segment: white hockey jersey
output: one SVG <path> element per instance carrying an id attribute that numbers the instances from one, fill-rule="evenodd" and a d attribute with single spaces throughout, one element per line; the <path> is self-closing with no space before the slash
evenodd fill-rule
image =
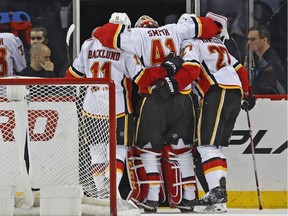
<path id="1" fill-rule="evenodd" d="M 180 52 L 180 45 L 183 40 L 189 38 L 195 38 L 195 28 L 192 28 L 191 24 L 186 23 L 184 24 L 171 24 L 167 25 L 157 28 L 133 28 L 127 31 L 125 31 L 121 34 L 119 48 L 136 54 L 143 62 L 144 66 L 148 68 L 161 65 L 165 57 L 173 50 L 178 56 Z"/>
<path id="2" fill-rule="evenodd" d="M 103 78 L 105 77 L 113 80 L 115 84 L 116 98 L 116 114 L 119 115 L 123 114 L 125 111 L 130 113 L 133 111 L 131 101 L 131 79 L 130 72 L 135 74 L 141 71 L 143 68 L 138 58 L 132 54 L 124 51 L 119 51 L 105 47 L 95 38 L 92 38 L 85 41 L 81 47 L 81 51 L 78 57 L 73 61 L 73 66 L 69 68 L 69 72 L 76 77 L 85 77 L 90 78 L 94 77 Z M 83 107 L 86 112 L 93 114 L 101 115 L 104 113 L 97 113 L 94 109 L 91 100 L 97 99 L 101 98 L 101 94 L 103 94 L 103 91 L 95 91 L 91 85 L 87 91 L 86 97 L 84 101 Z"/>
<path id="3" fill-rule="evenodd" d="M 0 77 L 7 77 L 16 75 L 14 74 L 18 72 L 19 72 L 26 67 L 26 61 L 24 52 L 24 48 L 21 40 L 13 34 L 11 33 L 0 33 Z"/>
<path id="4" fill-rule="evenodd" d="M 150 69 L 152 67 L 161 65 L 167 55 L 173 50 L 179 56 L 181 43 L 183 39 L 198 38 L 210 38 L 220 32 L 219 28 L 212 19 L 209 18 L 197 17 L 193 15 L 183 23 L 166 25 L 158 28 L 133 28 L 131 29 L 126 26 L 108 23 L 98 28 L 93 34 L 94 37 L 101 41 L 102 44 L 110 48 L 119 49 L 127 51 L 135 54 L 138 56 L 145 67 Z M 187 87 L 186 83 L 182 86 L 181 90 L 187 90 L 191 88 L 191 81 Z M 138 84 L 138 77 L 132 79 Z M 178 84 L 181 79 L 177 80 Z"/>
<path id="5" fill-rule="evenodd" d="M 182 56 L 185 61 L 189 61 L 193 60 L 199 62 L 201 70 L 200 74 L 196 80 L 196 85 L 195 87 L 198 92 L 200 96 L 204 96 L 207 91 L 211 85 L 218 85 L 223 88 L 235 88 L 242 89 L 242 84 L 240 79 L 236 71 L 243 66 L 231 55 L 229 53 L 226 47 L 223 43 L 219 38 L 215 37 L 211 39 L 194 39 L 184 40 L 181 45 L 182 51 L 181 50 Z"/>

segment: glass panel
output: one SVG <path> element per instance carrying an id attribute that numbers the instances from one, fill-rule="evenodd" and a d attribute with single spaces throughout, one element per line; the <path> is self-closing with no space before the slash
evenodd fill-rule
<path id="1" fill-rule="evenodd" d="M 287 0 L 255 0 L 253 13 L 249 13 L 249 0 L 227 0 L 223 1 L 211 0 L 201 0 L 201 16 L 205 16 L 208 11 L 211 11 L 226 16 L 228 19 L 228 31 L 230 35 L 230 40 L 226 40 L 225 43 L 230 53 L 235 57 L 243 64 L 245 63 L 245 56 L 248 56 L 248 44 L 250 45 L 251 55 L 251 66 L 252 68 L 250 72 L 253 86 L 261 85 L 261 89 L 257 92 L 258 87 L 255 89 L 257 94 L 280 94 L 287 93 Z M 252 37 L 249 33 L 250 40 L 248 39 L 249 27 L 263 26 L 268 30 L 268 35 L 262 35 L 256 34 Z M 258 41 L 254 41 L 262 37 L 263 42 L 267 36 L 268 41 L 270 33 L 270 46 L 269 51 L 261 45 L 256 45 L 260 47 L 253 48 Z M 268 90 L 266 89 L 273 85 L 276 89 L 277 92 Z M 277 76 L 277 80 L 273 81 L 273 77 L 276 72 Z M 249 14 L 254 14 L 254 17 L 249 17 Z M 251 19 L 251 25 L 249 26 L 249 19 Z M 272 53 L 271 47 L 276 53 Z"/>
<path id="2" fill-rule="evenodd" d="M 73 21 L 73 4 L 72 0 L 51 0 L 47 1 L 31 0 L 11 0 L 7 1 L 0 1 L 0 32 L 12 32 L 20 38 L 24 45 L 27 62 L 29 65 L 30 59 L 30 32 L 32 27 L 46 27 L 48 34 L 48 40 L 44 42 L 51 48 L 51 60 L 54 64 L 54 69 L 58 76 L 65 76 L 65 72 L 68 66 L 67 51 L 67 47 L 65 41 L 68 28 Z M 72 59 L 73 40 L 72 37 L 69 45 L 71 56 Z M 38 37 L 34 36 L 32 40 L 38 40 Z"/>

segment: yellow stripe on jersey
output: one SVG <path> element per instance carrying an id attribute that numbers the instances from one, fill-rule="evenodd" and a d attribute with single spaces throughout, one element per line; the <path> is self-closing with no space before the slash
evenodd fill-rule
<path id="1" fill-rule="evenodd" d="M 143 75 L 146 69 L 145 67 L 139 74 L 135 80 L 134 81 L 137 85 L 139 81 Z"/>
<path id="2" fill-rule="evenodd" d="M 142 114 L 143 107 L 146 101 L 147 97 L 143 99 L 140 109 L 140 114 L 136 123 L 136 129 L 135 142 L 137 142 L 138 136 L 138 131 L 141 118 Z"/>
<path id="3" fill-rule="evenodd" d="M 186 94 L 190 94 L 192 90 L 190 87 L 188 90 L 183 90 L 179 91 L 180 93 L 186 95 Z"/>
<path id="4" fill-rule="evenodd" d="M 200 92 L 200 96 L 203 97 L 204 96 L 204 92 L 200 85 L 196 82 L 196 86 L 198 91 Z"/>
<path id="5" fill-rule="evenodd" d="M 201 71 L 202 71 L 205 78 L 209 81 L 210 85 L 214 85 L 215 83 L 210 76 L 203 66 L 201 64 Z"/>
<path id="6" fill-rule="evenodd" d="M 237 71 L 238 70 L 243 66 L 240 64 L 238 64 L 234 69 Z"/>
<path id="7" fill-rule="evenodd" d="M 201 20 L 197 17 L 196 18 L 198 25 L 198 29 L 199 29 L 197 37 L 198 38 L 202 36 L 202 31 L 203 27 L 202 29 L 202 24 Z"/>
<path id="8" fill-rule="evenodd" d="M 126 115 L 125 114 L 124 112 L 122 113 L 120 113 L 116 115 L 116 118 L 120 118 Z"/>
<path id="9" fill-rule="evenodd" d="M 225 85 L 219 84 L 217 85 L 223 89 L 237 89 L 241 90 L 242 95 L 243 94 L 243 90 L 240 86 L 236 85 Z"/>
<path id="10" fill-rule="evenodd" d="M 213 144 L 215 140 L 216 135 L 218 126 L 219 124 L 221 113 L 223 107 L 224 101 L 226 91 L 227 90 L 223 89 L 221 95 L 220 102 L 218 108 L 215 122 L 213 131 L 210 141 L 210 143 L 208 144 L 212 145 L 213 145 Z"/>
<path id="11" fill-rule="evenodd" d="M 131 94 L 132 88 L 132 80 L 129 78 L 124 78 L 124 85 L 125 93 L 125 97 L 127 108 L 128 113 L 132 113 L 133 111 L 132 100 L 131 102 L 132 98 L 131 100 L 132 96 Z"/>
<path id="12" fill-rule="evenodd" d="M 186 66 L 186 65 L 199 67 L 200 69 L 200 65 L 199 62 L 194 60 L 195 61 L 187 61 L 182 64 L 182 66 Z"/>
<path id="13" fill-rule="evenodd" d="M 122 27 L 123 26 L 119 24 L 115 34 L 113 38 L 113 48 L 116 49 L 117 49 L 117 40 Z"/>
<path id="14" fill-rule="evenodd" d="M 107 115 L 101 115 L 93 114 L 89 113 L 84 110 L 82 110 L 82 115 L 85 116 L 92 118 L 99 119 L 109 119 L 109 116 Z"/>
<path id="15" fill-rule="evenodd" d="M 198 143 L 202 144 L 200 143 L 202 143 L 201 138 L 201 132 L 200 134 L 201 130 L 200 131 L 202 124 L 202 115 L 203 109 L 200 109 L 199 119 L 198 120 L 197 131 Z"/>
<path id="16" fill-rule="evenodd" d="M 76 78 L 82 78 L 85 76 L 81 76 L 77 74 L 77 73 L 73 71 L 71 67 L 69 67 L 68 70 L 70 74 Z"/>
<path id="17" fill-rule="evenodd" d="M 124 133 L 124 146 L 125 146 L 127 147 L 129 143 L 128 144 L 129 138 L 129 115 L 126 114 L 125 116 L 125 120 Z"/>

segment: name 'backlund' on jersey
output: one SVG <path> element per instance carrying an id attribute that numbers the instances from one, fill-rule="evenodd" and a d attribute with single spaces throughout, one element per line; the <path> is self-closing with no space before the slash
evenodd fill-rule
<path id="1" fill-rule="evenodd" d="M 98 49 L 96 50 L 89 50 L 88 53 L 88 59 L 95 58 L 104 58 L 112 60 L 114 60 L 118 61 L 120 58 L 120 54 L 119 52 L 115 52 L 107 50 Z"/>

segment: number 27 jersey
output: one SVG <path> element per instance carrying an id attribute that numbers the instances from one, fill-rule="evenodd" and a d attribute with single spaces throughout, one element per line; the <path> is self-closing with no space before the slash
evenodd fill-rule
<path id="1" fill-rule="evenodd" d="M 200 74 L 196 80 L 196 89 L 200 96 L 204 96 L 206 92 L 207 92 L 211 85 L 217 85 L 222 88 L 231 89 L 242 89 L 242 84 L 237 72 L 243 66 L 231 55 L 229 53 L 226 47 L 220 39 L 214 37 L 210 39 L 192 39 L 183 41 L 181 45 L 182 49 L 181 54 L 185 61 L 189 61 L 193 60 L 198 62 L 200 65 Z"/>

